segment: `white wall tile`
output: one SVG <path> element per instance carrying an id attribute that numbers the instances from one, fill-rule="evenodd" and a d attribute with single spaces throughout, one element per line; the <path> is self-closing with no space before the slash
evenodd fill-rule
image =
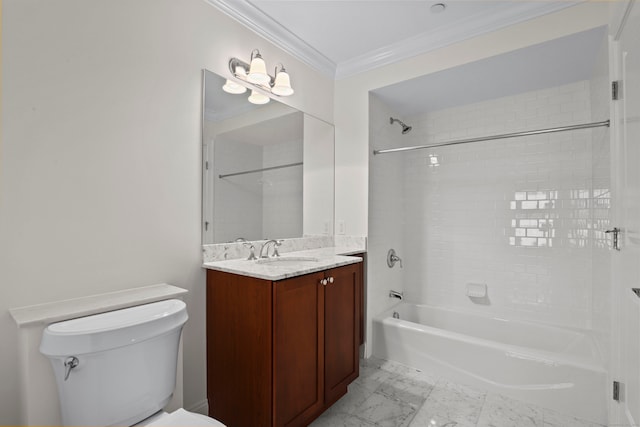
<path id="1" fill-rule="evenodd" d="M 408 299 L 416 302 L 449 306 L 519 319 L 530 319 L 567 326 L 590 328 L 592 323 L 595 286 L 592 276 L 592 264 L 596 245 L 603 246 L 601 233 L 596 235 L 594 228 L 606 223 L 608 216 L 608 162 L 601 146 L 606 142 L 595 143 L 592 137 L 597 131 L 579 131 L 484 142 L 375 157 L 370 164 L 370 247 L 384 246 L 378 239 L 402 241 L 405 262 L 404 289 Z M 576 123 L 591 121 L 590 82 L 586 81 L 439 111 L 405 119 L 414 126 L 413 139 L 401 140 L 402 145 L 420 144 Z M 464 295 L 467 282 L 487 283 L 491 305 L 475 305 Z M 369 276 L 370 292 L 383 291 L 378 276 Z M 399 143 L 391 136 L 384 141 L 387 147 Z M 372 143 L 381 141 L 382 133 L 371 134 Z M 381 103 L 371 102 L 372 110 L 385 108 Z M 395 182 L 400 169 L 403 182 L 400 188 Z M 375 311 L 384 307 L 380 303 L 369 307 Z M 437 166 L 432 165 L 429 156 L 437 157 Z M 604 192 L 595 193 L 594 181 Z M 402 233 L 401 239 L 393 233 Z"/>

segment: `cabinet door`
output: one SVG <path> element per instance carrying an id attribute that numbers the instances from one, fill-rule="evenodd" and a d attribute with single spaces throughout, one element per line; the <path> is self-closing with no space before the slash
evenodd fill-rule
<path id="1" fill-rule="evenodd" d="M 358 345 L 360 337 L 359 315 L 360 307 L 360 292 L 362 276 L 360 264 L 354 264 L 330 270 L 324 276 L 334 279 L 324 286 L 325 304 L 324 328 L 325 332 L 325 404 L 331 404 L 347 391 L 347 385 L 357 377 L 359 373 L 358 360 L 359 356 Z"/>
<path id="2" fill-rule="evenodd" d="M 272 417 L 272 295 L 271 282 L 259 279 L 211 270 L 207 270 L 207 384 L 209 407 L 209 415 L 219 420 L 228 426 L 264 426 L 270 424 Z"/>
<path id="3" fill-rule="evenodd" d="M 273 426 L 303 426 L 319 412 L 324 404 L 323 385 L 324 363 L 324 339 L 322 326 L 324 321 L 324 305 L 321 281 L 324 276 L 320 272 L 275 282 L 273 286 L 274 297 L 273 318 L 274 348 L 273 386 L 274 412 Z"/>

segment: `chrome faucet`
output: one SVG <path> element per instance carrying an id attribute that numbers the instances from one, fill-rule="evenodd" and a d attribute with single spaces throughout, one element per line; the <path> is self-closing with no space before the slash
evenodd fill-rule
<path id="1" fill-rule="evenodd" d="M 282 244 L 283 240 L 276 240 L 272 239 L 267 241 L 263 244 L 263 245 L 260 251 L 260 258 L 268 258 L 269 256 L 268 254 L 269 246 L 273 244 L 274 248 L 272 256 L 277 257 L 281 255 L 278 252 L 278 247 Z"/>
<path id="2" fill-rule="evenodd" d="M 389 293 L 389 298 L 396 298 L 400 300 L 403 300 L 403 292 L 399 292 L 394 290 L 390 290 Z"/>

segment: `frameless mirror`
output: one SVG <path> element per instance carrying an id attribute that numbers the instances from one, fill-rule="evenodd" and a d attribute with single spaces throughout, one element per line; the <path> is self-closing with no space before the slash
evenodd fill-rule
<path id="1" fill-rule="evenodd" d="M 204 69 L 203 146 L 203 244 L 231 242 L 241 238 L 251 240 L 289 238 L 333 233 L 334 139 L 334 126 L 273 100 L 265 105 L 253 105 L 247 100 L 250 90 L 243 94 L 230 94 L 222 90 L 226 79 Z"/>

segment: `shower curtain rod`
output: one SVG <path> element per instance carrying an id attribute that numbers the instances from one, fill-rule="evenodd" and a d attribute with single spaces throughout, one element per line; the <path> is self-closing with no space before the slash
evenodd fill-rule
<path id="1" fill-rule="evenodd" d="M 291 167 L 296 166 L 303 165 L 303 162 L 298 162 L 300 163 L 295 163 L 277 166 L 257 169 L 253 170 L 246 171 L 227 174 L 220 174 L 219 177 L 220 179 L 228 177 L 241 175 L 266 171 L 278 169 Z"/>
<path id="2" fill-rule="evenodd" d="M 504 134 L 482 137 L 458 140 L 428 145 L 404 147 L 387 149 L 376 150 L 372 151 L 374 155 L 398 152 L 410 151 L 430 148 L 448 146 L 476 142 L 525 136 L 559 132 L 600 127 L 610 127 L 610 120 L 605 121 L 588 123 L 552 128 L 543 129 Z"/>

